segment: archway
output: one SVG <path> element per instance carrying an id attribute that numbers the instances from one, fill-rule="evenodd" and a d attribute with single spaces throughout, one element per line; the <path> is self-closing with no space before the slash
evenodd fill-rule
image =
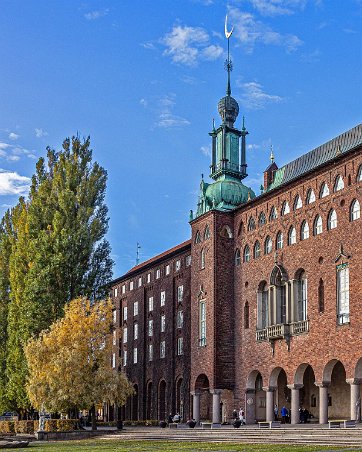
<path id="1" fill-rule="evenodd" d="M 286 373 L 283 368 L 277 366 L 272 372 L 270 376 L 269 386 L 272 388 L 275 388 L 274 401 L 274 407 L 277 406 L 278 410 L 278 416 L 282 415 L 281 414 L 281 409 L 285 406 L 290 414 L 291 402 L 291 391 L 288 387 L 287 377 Z"/>
<path id="2" fill-rule="evenodd" d="M 196 380 L 195 385 L 195 391 L 198 391 L 200 395 L 200 420 L 210 420 L 212 411 L 212 396 L 210 393 L 209 382 L 208 377 L 204 374 L 200 374 Z"/>
<path id="3" fill-rule="evenodd" d="M 296 386 L 300 386 L 299 399 L 299 406 L 305 410 L 309 413 L 308 421 L 309 421 L 309 417 L 314 418 L 319 418 L 319 396 L 318 389 L 315 385 L 315 375 L 312 367 L 308 363 L 303 363 L 298 367 L 296 372 L 294 381 Z M 305 419 L 308 419 L 306 414 Z M 304 419 L 301 420 L 304 422 Z"/>
<path id="4" fill-rule="evenodd" d="M 346 380 L 346 372 L 343 364 L 335 359 L 329 362 L 325 367 L 323 374 L 323 382 L 329 384 L 328 389 L 328 418 L 339 418 L 350 418 L 350 387 Z"/>
<path id="5" fill-rule="evenodd" d="M 158 408 L 158 419 L 161 420 L 167 420 L 166 411 L 166 382 L 162 379 L 159 385 Z"/>
<path id="6" fill-rule="evenodd" d="M 147 393 L 146 412 L 146 419 L 153 419 L 152 393 L 153 389 L 153 385 L 151 381 L 149 381 L 147 385 Z"/>
<path id="7" fill-rule="evenodd" d="M 246 401 L 245 407 L 246 421 L 248 424 L 257 421 L 266 420 L 266 401 L 265 392 L 263 389 L 263 379 L 261 374 L 258 370 L 254 370 L 249 374 L 247 382 Z"/>

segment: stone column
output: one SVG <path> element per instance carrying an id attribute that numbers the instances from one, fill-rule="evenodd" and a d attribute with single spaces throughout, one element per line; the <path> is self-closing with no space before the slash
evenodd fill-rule
<path id="1" fill-rule="evenodd" d="M 294 384 L 286 386 L 290 389 L 291 389 L 291 424 L 299 424 L 300 418 L 299 414 L 300 402 L 300 388 L 304 386 L 300 384 Z"/>
<path id="2" fill-rule="evenodd" d="M 198 424 L 200 420 L 200 391 L 196 390 L 194 392 L 190 392 L 193 397 L 193 418 Z"/>
<path id="3" fill-rule="evenodd" d="M 317 384 L 315 385 L 319 387 L 319 422 L 320 424 L 324 424 L 328 423 L 328 390 L 329 384 L 321 383 L 322 384 Z"/>
<path id="4" fill-rule="evenodd" d="M 266 393 L 266 421 L 273 421 L 274 419 L 274 394 L 275 388 L 273 387 L 263 387 L 263 389 Z"/>
<path id="5" fill-rule="evenodd" d="M 222 390 L 218 389 L 213 389 L 215 390 L 210 390 L 211 395 L 212 393 L 213 399 L 213 404 L 212 423 L 215 424 L 221 424 L 220 415 L 220 406 L 221 394 Z"/>
<path id="6" fill-rule="evenodd" d="M 360 421 L 361 400 L 360 397 L 360 385 L 361 381 L 358 379 L 347 379 L 346 382 L 351 385 L 350 386 L 350 414 L 351 420 Z"/>

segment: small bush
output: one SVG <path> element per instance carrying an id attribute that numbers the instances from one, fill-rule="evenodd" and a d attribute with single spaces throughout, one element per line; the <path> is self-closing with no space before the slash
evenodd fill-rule
<path id="1" fill-rule="evenodd" d="M 102 427 L 116 427 L 116 421 L 110 421 L 106 422 L 102 421 L 97 421 L 97 426 Z"/>
<path id="2" fill-rule="evenodd" d="M 32 420 L 23 420 L 19 421 L 15 421 L 15 429 L 16 433 L 29 434 L 34 434 L 34 421 Z"/>
<path id="3" fill-rule="evenodd" d="M 127 421 L 123 421 L 123 424 L 126 426 L 159 426 L 159 422 L 161 421 L 155 420 L 145 420 L 133 421 L 129 420 Z"/>
<path id="4" fill-rule="evenodd" d="M 15 422 L 13 421 L 0 421 L 0 434 L 15 434 Z"/>
<path id="5" fill-rule="evenodd" d="M 57 422 L 57 431 L 62 432 L 70 431 L 79 430 L 79 420 L 77 419 L 58 419 Z"/>
<path id="6" fill-rule="evenodd" d="M 45 421 L 44 430 L 47 432 L 56 432 L 57 430 L 57 419 L 46 419 Z"/>

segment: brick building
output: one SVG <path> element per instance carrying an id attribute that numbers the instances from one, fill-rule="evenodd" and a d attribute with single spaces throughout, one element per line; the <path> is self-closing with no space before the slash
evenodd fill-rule
<path id="1" fill-rule="evenodd" d="M 245 126 L 240 131 L 234 126 L 240 107 L 231 96 L 229 63 L 228 81 L 226 95 L 217 104 L 222 124 L 210 132 L 212 142 L 211 183 L 201 180 L 197 212 L 190 214 L 191 239 L 135 267 L 112 283 L 115 328 L 113 365 L 126 373 L 134 385 L 135 393 L 124 409 L 124 419 L 166 419 L 169 413 L 180 412 L 182 418 L 208 419 L 215 423 L 231 419 L 233 409 L 244 408 L 248 424 L 263 419 L 272 420 L 274 407 L 290 409 L 292 423 L 299 423 L 299 408 L 304 407 L 322 424 L 329 418 L 357 418 L 360 414 L 362 371 L 362 240 L 361 204 L 362 200 L 362 123 L 279 169 L 271 154 L 271 163 L 265 171 L 262 193 L 258 196 L 242 182 L 247 176 Z"/>

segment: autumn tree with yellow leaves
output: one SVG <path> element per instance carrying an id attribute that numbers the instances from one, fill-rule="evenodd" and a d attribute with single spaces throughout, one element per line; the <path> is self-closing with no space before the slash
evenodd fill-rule
<path id="1" fill-rule="evenodd" d="M 43 331 L 38 338 L 30 339 L 25 348 L 25 354 L 28 365 L 29 375 L 26 387 L 28 396 L 33 406 L 38 409 L 42 407 L 51 412 L 65 413 L 71 410 L 87 409 L 93 413 L 92 425 L 95 426 L 95 405 L 103 402 L 107 402 L 121 406 L 125 404 L 127 397 L 133 393 L 133 389 L 124 374 L 112 367 L 112 305 L 110 300 L 92 303 L 88 300 L 77 298 L 64 307 L 64 317 L 58 320 L 51 325 L 49 330 Z"/>

